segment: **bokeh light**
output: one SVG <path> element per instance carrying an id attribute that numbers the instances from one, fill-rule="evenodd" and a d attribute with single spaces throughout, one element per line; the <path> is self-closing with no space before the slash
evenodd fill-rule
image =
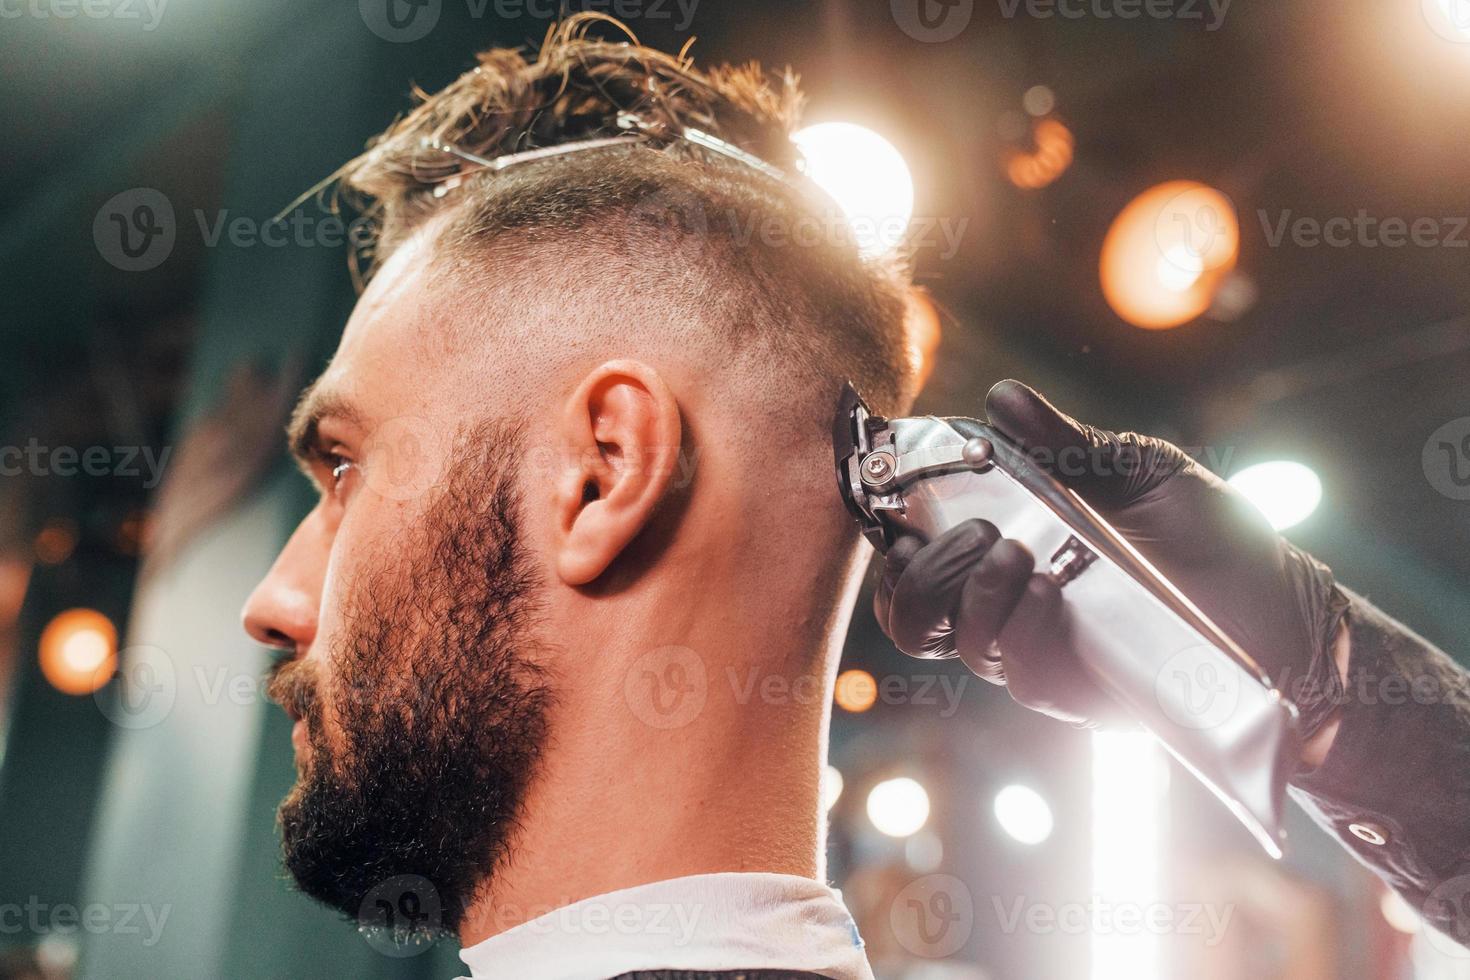
<path id="1" fill-rule="evenodd" d="M 823 769 L 820 788 L 823 810 L 829 812 L 840 798 L 844 787 L 844 779 L 840 770 L 828 763 Z"/>
<path id="2" fill-rule="evenodd" d="M 105 684 L 113 675 L 116 663 L 117 631 L 112 622 L 103 614 L 92 609 L 78 608 L 59 613 L 43 630 L 40 641 L 39 660 L 43 675 L 51 685 L 61 692 L 72 695 L 90 694 Z"/>
<path id="3" fill-rule="evenodd" d="M 1191 321 L 1207 311 L 1238 258 L 1240 234 L 1237 215 L 1229 199 L 1219 191 L 1192 181 L 1172 181 L 1149 189 L 1129 203 L 1115 219 L 1105 239 L 1100 260 L 1100 281 L 1109 306 L 1125 321 L 1145 329 L 1166 329 Z"/>
<path id="4" fill-rule="evenodd" d="M 877 700 L 877 684 L 872 674 L 865 670 L 855 668 L 841 672 L 836 680 L 834 698 L 838 706 L 849 712 L 860 713 L 869 710 Z"/>
<path id="5" fill-rule="evenodd" d="M 918 832 L 926 824 L 930 810 L 930 803 L 928 793 L 919 782 L 909 777 L 897 777 L 879 783 L 872 788 L 867 799 L 866 807 L 868 816 L 874 827 L 884 834 L 892 837 L 903 838 Z"/>
<path id="6" fill-rule="evenodd" d="M 1050 837 L 1054 824 L 1053 814 L 1045 799 L 1036 791 L 1024 785 L 1014 784 L 1005 787 L 997 793 L 993 805 L 995 817 L 1006 833 L 1019 842 L 1030 845 L 1039 844 Z"/>
<path id="7" fill-rule="evenodd" d="M 804 157 L 803 173 L 835 200 L 852 226 L 860 249 L 869 256 L 894 250 L 904 241 L 914 205 L 914 185 L 908 166 L 896 148 L 876 132 L 852 123 L 827 121 L 798 130 L 792 137 Z"/>
<path id="8" fill-rule="evenodd" d="M 1279 460 L 1257 464 L 1246 468 L 1231 477 L 1228 482 L 1263 512 L 1274 529 L 1283 530 L 1302 522 L 1317 509 L 1322 497 L 1322 485 L 1316 473 L 1305 465 L 1293 461 Z"/>

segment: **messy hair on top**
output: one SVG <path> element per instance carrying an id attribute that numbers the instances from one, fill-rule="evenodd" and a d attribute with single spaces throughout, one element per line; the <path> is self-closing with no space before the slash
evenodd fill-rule
<path id="1" fill-rule="evenodd" d="M 477 66 L 433 96 L 415 89 L 420 104 L 373 141 L 368 150 L 334 174 L 339 191 L 374 224 L 376 245 L 365 245 L 368 272 L 426 216 L 441 206 L 434 190 L 459 175 L 468 165 L 434 145 L 445 142 L 486 159 L 581 140 L 619 135 L 618 115 L 630 112 L 656 134 L 672 135 L 687 127 L 703 130 L 788 172 L 795 172 L 797 152 L 790 139 L 803 102 L 791 70 L 768 74 L 755 63 L 698 69 L 688 55 L 689 43 L 676 56 L 641 45 L 622 23 L 599 13 L 579 13 L 552 27 L 534 57 L 519 49 L 497 48 L 479 53 Z M 601 23 L 625 33 L 629 41 L 605 41 L 589 35 Z"/>

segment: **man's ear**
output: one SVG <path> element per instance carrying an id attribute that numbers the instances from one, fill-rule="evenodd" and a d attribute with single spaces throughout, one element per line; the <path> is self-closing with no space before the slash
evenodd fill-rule
<path id="1" fill-rule="evenodd" d="M 658 503 L 670 487 L 676 469 L 681 440 L 680 412 L 671 391 L 653 368 L 636 360 L 615 360 L 594 368 L 579 384 L 563 408 L 559 434 L 570 459 L 555 488 L 556 542 L 556 571 L 563 582 L 575 586 L 586 585 L 600 576 L 646 525 Z"/>

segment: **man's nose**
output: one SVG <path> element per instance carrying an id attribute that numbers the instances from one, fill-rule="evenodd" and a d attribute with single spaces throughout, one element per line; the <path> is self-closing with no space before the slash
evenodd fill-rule
<path id="1" fill-rule="evenodd" d="M 297 528 L 269 571 L 246 601 L 242 615 L 244 628 L 253 639 L 264 645 L 303 654 L 315 638 L 330 541 L 315 528 L 314 513 Z"/>

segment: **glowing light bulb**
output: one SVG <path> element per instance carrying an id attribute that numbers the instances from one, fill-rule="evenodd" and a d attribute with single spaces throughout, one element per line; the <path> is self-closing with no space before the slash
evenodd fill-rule
<path id="1" fill-rule="evenodd" d="M 921 784 L 912 778 L 899 777 L 878 783 L 869 793 L 866 806 L 868 817 L 876 829 L 888 836 L 899 838 L 908 837 L 922 829 L 927 821 L 930 810 L 930 802 L 927 792 Z"/>
<path id="2" fill-rule="evenodd" d="M 803 173 L 834 199 L 851 225 L 861 252 L 871 256 L 894 250 L 903 242 L 914 207 L 914 189 L 911 173 L 901 154 L 884 137 L 862 126 L 844 122 L 827 122 L 806 127 L 791 136 L 804 157 Z"/>
<path id="3" fill-rule="evenodd" d="M 73 695 L 88 695 L 110 680 L 116 661 L 117 629 L 105 615 L 92 609 L 72 609 L 59 614 L 43 629 L 39 649 L 39 660 L 43 675 L 57 690 Z"/>
<path id="4" fill-rule="evenodd" d="M 1274 529 L 1281 530 L 1294 526 L 1312 514 L 1320 503 L 1322 496 L 1322 487 L 1318 476 L 1308 467 L 1299 463 L 1285 460 L 1260 463 L 1242 470 L 1227 481 L 1263 512 Z"/>
<path id="5" fill-rule="evenodd" d="M 830 811 L 840 797 L 844 786 L 844 779 L 840 770 L 828 763 L 823 770 L 820 789 L 824 811 Z"/>
<path id="6" fill-rule="evenodd" d="M 1013 838 L 1021 843 L 1034 845 L 1043 842 L 1050 836 L 1054 824 L 1052 812 L 1045 799 L 1033 789 L 1023 785 L 1014 784 L 1004 787 L 996 796 L 994 802 L 994 813 L 1002 828 Z"/>
<path id="7" fill-rule="evenodd" d="M 1190 321 L 1210 309 L 1216 294 L 1237 262 L 1239 247 L 1239 220 L 1229 199 L 1218 191 L 1193 181 L 1173 181 L 1151 188 L 1130 202 L 1114 221 L 1103 243 L 1099 271 L 1104 297 L 1116 313 L 1127 322 L 1148 329 L 1166 329 Z"/>

